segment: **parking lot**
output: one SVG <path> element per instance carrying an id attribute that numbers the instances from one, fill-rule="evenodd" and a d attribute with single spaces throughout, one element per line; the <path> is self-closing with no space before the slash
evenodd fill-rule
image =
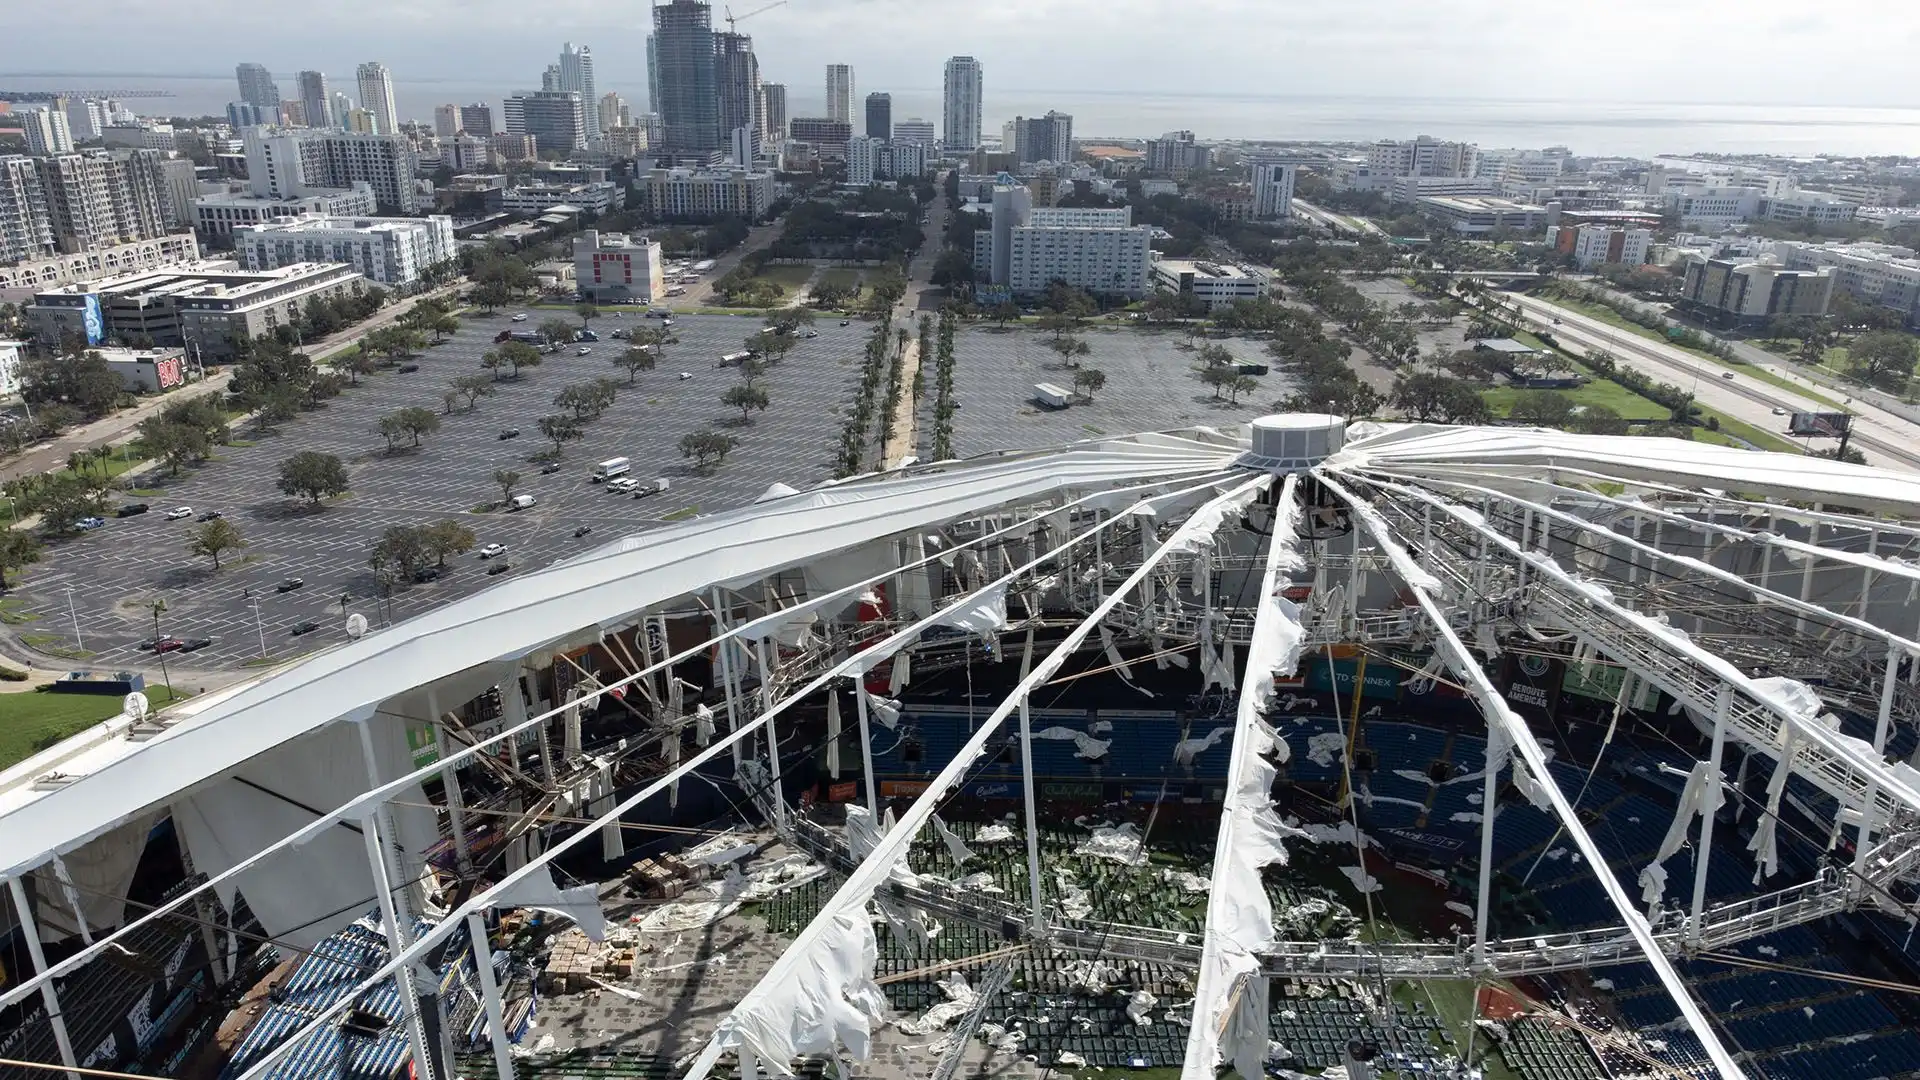
<path id="1" fill-rule="evenodd" d="M 1037 330 L 966 326 L 957 331 L 955 343 L 955 393 L 960 405 L 954 424 L 954 448 L 962 457 L 1004 448 L 1039 448 L 1092 438 L 1199 425 L 1231 426 L 1274 411 L 1273 404 L 1294 390 L 1288 377 L 1276 371 L 1256 378 L 1260 388 L 1231 404 L 1197 379 L 1193 352 L 1180 332 L 1122 327 L 1090 329 L 1083 337 L 1093 350 L 1081 364 L 1104 372 L 1108 382 L 1090 401 L 1078 400 L 1062 411 L 1041 408 L 1033 401 L 1035 383 L 1046 382 L 1071 391 L 1074 372 L 1048 346 L 1051 335 Z M 1214 339 L 1241 360 L 1271 362 L 1262 342 L 1239 339 Z M 931 392 L 917 428 L 922 455 L 930 448 Z"/>
<path id="2" fill-rule="evenodd" d="M 481 372 L 478 361 L 501 329 L 535 325 L 564 311 L 530 309 L 528 323 L 511 324 L 508 312 L 463 315 L 459 333 L 420 355 L 416 373 L 381 372 L 269 435 L 242 426 L 215 461 L 172 478 L 153 472 L 137 481 L 163 494 L 121 500 L 151 504 L 148 515 L 109 519 L 105 528 L 54 543 L 13 594 L 36 619 L 12 627 L 21 636 L 44 634 L 72 647 L 69 588 L 90 668 L 154 665 L 135 645 L 155 635 L 151 602 L 165 600 L 159 633 L 215 644 L 169 663 L 200 670 L 226 669 L 295 655 L 344 641 L 344 613 L 359 612 L 378 628 L 496 583 L 475 554 L 453 558 L 439 581 L 397 588 L 386 602 L 366 562 L 370 546 L 387 526 L 457 518 L 474 530 L 479 544 L 502 543 L 512 573 L 541 567 L 640 529 L 749 502 L 778 480 L 800 488 L 831 475 L 840 410 L 850 400 L 868 324 L 821 318 L 817 338 L 801 341 L 763 380 L 772 404 L 748 425 L 717 399 L 738 377 L 715 362 L 763 325 L 757 317 L 685 315 L 674 320 L 680 340 L 575 441 L 566 445 L 562 471 L 546 476 L 526 457 L 549 446 L 535 426 L 565 385 L 608 375 L 625 383 L 628 373 L 611 362 L 626 346 L 609 333 L 620 326 L 651 325 L 636 307 L 593 321 L 600 339 L 585 358 L 570 347 L 498 388 L 471 412 L 456 408 L 422 447 L 389 454 L 376 426 L 380 416 L 416 405 L 441 413 L 449 379 Z M 276 490 L 279 463 L 302 449 L 338 454 L 349 469 L 350 493 L 313 511 Z M 163 511 L 177 505 L 224 513 L 251 545 L 223 556 L 221 571 L 185 552 L 193 521 L 165 521 Z M 612 496 L 587 480 L 595 462 L 629 456 L 636 479 L 668 478 L 670 491 L 642 499 Z M 739 445 L 719 468 L 700 476 L 676 449 L 682 435 L 711 426 L 737 437 Z M 533 494 L 538 504 L 525 512 L 473 512 L 502 498 L 491 474 L 502 467 L 523 474 L 514 494 Z M 308 619 L 320 624 L 312 634 L 294 638 L 290 629 Z M 293 576 L 305 587 L 281 594 L 275 584 Z M 521 430 L 516 439 L 498 437 L 508 426 Z M 582 524 L 594 530 L 585 539 L 572 536 Z"/>

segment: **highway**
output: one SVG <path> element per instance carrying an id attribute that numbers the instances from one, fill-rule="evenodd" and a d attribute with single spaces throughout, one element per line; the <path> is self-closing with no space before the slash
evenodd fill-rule
<path id="1" fill-rule="evenodd" d="M 1627 365 L 1651 377 L 1687 389 L 1703 405 L 1766 431 L 1784 435 L 1787 419 L 1773 410 L 1818 412 L 1831 411 L 1831 407 L 1755 378 L 1751 373 L 1709 361 L 1677 347 L 1658 342 L 1575 311 L 1521 294 L 1506 297 L 1517 304 L 1526 322 L 1535 328 L 1550 331 L 1555 338 L 1576 351 L 1602 349 Z M 1856 412 L 1850 448 L 1858 449 L 1870 464 L 1920 472 L 1920 427 L 1856 401 L 1847 406 Z"/>

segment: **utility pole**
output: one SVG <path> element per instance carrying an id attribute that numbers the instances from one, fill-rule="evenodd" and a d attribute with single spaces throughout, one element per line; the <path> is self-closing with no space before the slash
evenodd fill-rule
<path id="1" fill-rule="evenodd" d="M 260 655 L 263 660 L 267 657 L 267 649 L 264 638 L 264 632 L 259 600 L 256 598 L 251 600 L 251 605 L 256 618 L 256 628 L 259 639 Z"/>
<path id="2" fill-rule="evenodd" d="M 72 586 L 66 586 L 65 591 L 68 601 L 70 615 L 75 633 L 76 647 L 76 652 L 85 652 L 79 623 L 77 617 L 77 610 L 74 603 Z"/>

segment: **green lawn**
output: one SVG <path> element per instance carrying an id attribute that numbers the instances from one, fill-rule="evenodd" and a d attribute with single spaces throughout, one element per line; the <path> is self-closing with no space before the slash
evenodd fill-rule
<path id="1" fill-rule="evenodd" d="M 754 276 L 758 280 L 770 281 L 780 286 L 789 294 L 806 285 L 813 276 L 816 268 L 810 265 L 766 265 Z"/>
<path id="2" fill-rule="evenodd" d="M 117 695 L 66 694 L 30 691 L 0 693 L 0 768 L 6 768 L 59 741 L 119 714 L 123 700 Z M 171 696 L 164 686 L 149 685 L 145 692 L 154 709 L 189 695 L 183 693 Z"/>
<path id="3" fill-rule="evenodd" d="M 1587 406 L 1602 405 L 1612 409 L 1623 418 L 1631 421 L 1664 420 L 1669 416 L 1668 410 L 1610 380 L 1595 379 L 1576 389 L 1558 391 L 1572 400 L 1576 405 Z M 1482 397 L 1497 416 L 1504 418 L 1508 417 L 1515 401 L 1525 390 L 1509 387 L 1496 387 L 1482 392 Z"/>
<path id="4" fill-rule="evenodd" d="M 833 284 L 847 289 L 859 285 L 861 278 L 860 272 L 850 268 L 836 267 L 822 270 L 819 276 L 820 284 L 825 285 Z"/>

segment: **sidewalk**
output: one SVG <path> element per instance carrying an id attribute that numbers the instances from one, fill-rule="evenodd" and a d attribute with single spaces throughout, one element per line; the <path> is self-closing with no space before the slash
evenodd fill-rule
<path id="1" fill-rule="evenodd" d="M 62 469 L 75 451 L 116 444 L 131 436 L 141 422 L 176 403 L 191 400 L 209 393 L 224 393 L 233 373 L 230 367 L 200 381 L 141 402 L 138 406 L 71 430 L 46 443 L 41 444 L 0 465 L 0 481 Z M 464 279 L 384 308 L 366 321 L 305 348 L 317 364 L 359 342 L 366 334 L 395 322 L 421 299 L 443 295 L 465 285 Z"/>

